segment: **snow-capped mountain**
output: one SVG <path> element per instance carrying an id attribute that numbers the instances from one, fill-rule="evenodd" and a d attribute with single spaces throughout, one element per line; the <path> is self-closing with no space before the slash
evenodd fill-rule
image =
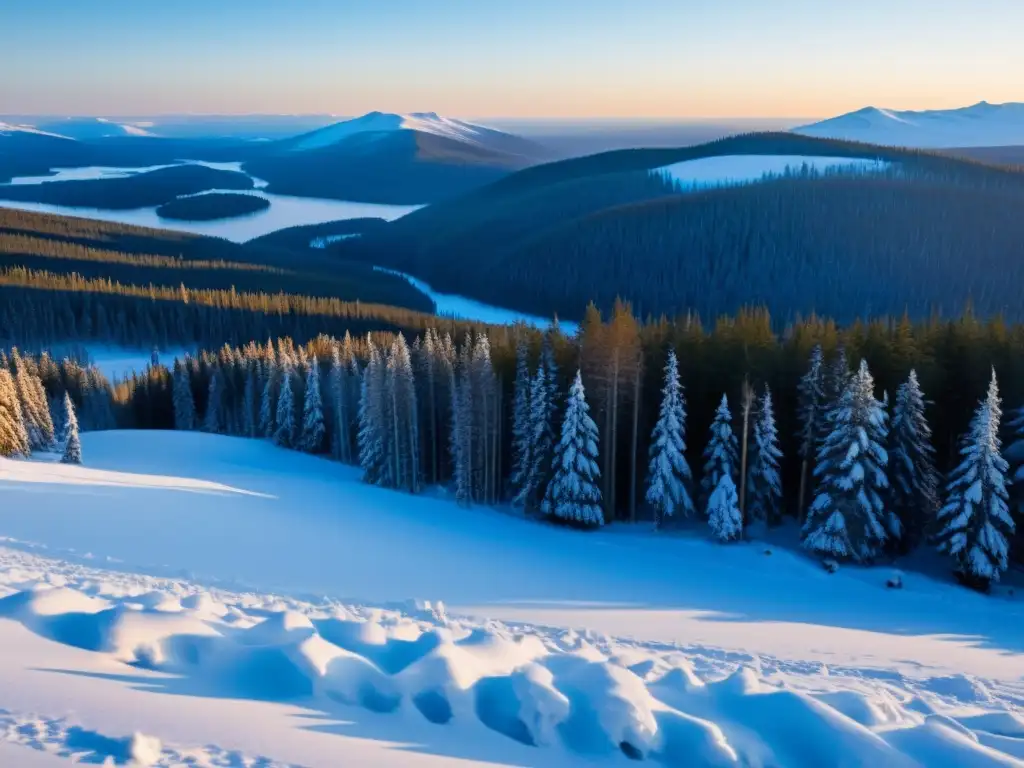
<path id="1" fill-rule="evenodd" d="M 858 141 L 877 144 L 918 148 L 938 148 L 1024 145 L 1024 103 L 991 104 L 983 101 L 971 106 L 948 110 L 902 111 L 870 107 L 819 122 L 795 128 L 794 132 L 809 136 Z"/>
<path id="2" fill-rule="evenodd" d="M 70 137 L 55 133 L 38 129 L 31 126 L 11 124 L 4 122 L 0 122 L 0 136 L 27 135 L 44 136 L 59 139 L 67 139 Z"/>
<path id="3" fill-rule="evenodd" d="M 153 126 L 152 122 L 146 121 L 137 122 L 121 121 L 100 117 L 66 117 L 39 124 L 35 127 L 43 131 L 56 133 L 63 136 L 83 140 L 126 137 L 151 137 L 156 135 L 151 130 Z"/>

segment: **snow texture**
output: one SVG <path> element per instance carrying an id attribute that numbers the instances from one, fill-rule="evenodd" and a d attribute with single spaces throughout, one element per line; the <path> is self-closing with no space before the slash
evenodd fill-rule
<path id="1" fill-rule="evenodd" d="M 363 116 L 324 127 L 298 137 L 291 144 L 290 151 L 305 151 L 321 149 L 345 142 L 355 136 L 363 134 L 387 134 L 399 131 L 412 131 L 435 135 L 463 143 L 478 145 L 486 144 L 492 137 L 507 136 L 503 132 L 455 119 L 440 116 L 433 112 L 401 114 L 372 112 Z"/>
<path id="2" fill-rule="evenodd" d="M 948 110 L 902 111 L 870 107 L 794 129 L 795 133 L 816 137 L 849 140 L 875 144 L 919 148 L 936 148 L 998 146 L 1010 146 L 1024 144 L 1024 103 L 991 104 L 984 101 L 971 106 Z"/>
<path id="3" fill-rule="evenodd" d="M 0 459 L 0 492 L 10 500 L 0 518 L 0 591 L 0 763 L 31 767 L 54 755 L 90 763 L 235 766 L 631 765 L 639 757 L 655 765 L 736 766 L 1012 766 L 1024 755 L 1024 607 L 906 572 L 903 590 L 886 589 L 881 571 L 845 569 L 831 575 L 796 554 L 777 550 L 766 568 L 763 547 L 741 542 L 725 549 L 703 540 L 613 531 L 585 535 L 427 497 L 411 497 L 360 484 L 355 470 L 259 441 L 199 433 L 107 432 L 82 435 L 91 467 Z"/>

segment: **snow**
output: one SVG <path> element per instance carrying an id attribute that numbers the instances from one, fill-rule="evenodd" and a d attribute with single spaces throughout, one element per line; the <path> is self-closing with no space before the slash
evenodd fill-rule
<path id="1" fill-rule="evenodd" d="M 794 129 L 794 133 L 823 138 L 831 138 L 865 142 L 876 144 L 923 148 L 973 147 L 984 146 L 1010 146 L 1024 144 L 1024 103 L 990 104 L 984 101 L 971 106 L 948 110 L 902 111 L 870 107 Z"/>
<path id="2" fill-rule="evenodd" d="M 0 706 L 0 764 L 49 765 L 48 756 L 80 754 L 97 763 L 133 752 L 157 765 L 455 765 L 631 765 L 630 755 L 669 765 L 892 766 L 1017 765 L 1024 748 L 1024 609 L 1019 602 L 993 598 L 905 571 L 903 590 L 886 589 L 884 569 L 843 568 L 833 575 L 796 553 L 777 548 L 769 559 L 757 542 L 716 545 L 702 537 L 651 535 L 622 527 L 584 534 L 434 497 L 403 495 L 358 483 L 358 470 L 256 441 L 197 433 L 107 432 L 82 435 L 87 467 L 0 459 Z"/>
<path id="3" fill-rule="evenodd" d="M 790 155 L 722 155 L 685 161 L 660 168 L 658 171 L 677 182 L 686 190 L 757 182 L 767 177 L 800 172 L 804 167 L 819 173 L 837 170 L 868 172 L 884 170 L 887 164 L 879 161 L 861 158 L 826 157 Z"/>
<path id="4" fill-rule="evenodd" d="M 361 237 L 361 233 L 349 233 L 345 234 L 341 234 L 324 236 L 315 238 L 310 241 L 309 247 L 315 249 L 324 249 L 329 245 L 338 242 Z"/>
<path id="5" fill-rule="evenodd" d="M 9 185 L 30 185 L 56 182 L 124 178 L 147 172 L 158 170 L 173 166 L 165 164 L 145 167 L 126 167 L 94 166 L 74 168 L 53 168 L 52 173 L 48 175 L 15 177 L 10 180 Z"/>
<path id="6" fill-rule="evenodd" d="M 23 125 L 16 125 L 0 121 L 0 135 L 9 135 L 12 133 L 26 133 L 64 139 L 70 138 L 69 137 L 54 133 L 37 129 L 31 126 Z"/>
<path id="7" fill-rule="evenodd" d="M 143 373 L 152 360 L 152 348 L 144 350 L 108 345 L 95 345 L 91 344 L 86 346 L 89 362 L 97 367 L 109 381 L 121 380 L 128 377 L 133 373 Z M 183 357 L 186 351 L 180 348 L 169 350 L 158 350 L 160 361 L 166 365 L 171 365 L 175 357 Z M 55 348 L 49 351 L 55 359 L 60 359 L 63 355 L 61 348 Z"/>
<path id="8" fill-rule="evenodd" d="M 488 304 L 456 294 L 448 294 L 437 291 L 424 281 L 407 273 L 383 267 L 376 267 L 376 270 L 401 277 L 427 296 L 435 303 L 437 315 L 475 321 L 490 324 L 511 324 L 522 322 L 534 327 L 544 329 L 550 326 L 554 318 L 546 318 Z M 574 335 L 578 329 L 578 323 L 558 319 L 558 325 L 566 335 Z"/>
<path id="9" fill-rule="evenodd" d="M 325 148 L 345 141 L 358 134 L 390 133 L 398 131 L 414 131 L 436 135 L 466 143 L 477 143 L 488 134 L 502 135 L 495 130 L 454 119 L 440 116 L 433 112 L 403 114 L 372 112 L 361 117 L 333 124 L 298 137 L 291 144 L 290 151 L 305 151 Z"/>

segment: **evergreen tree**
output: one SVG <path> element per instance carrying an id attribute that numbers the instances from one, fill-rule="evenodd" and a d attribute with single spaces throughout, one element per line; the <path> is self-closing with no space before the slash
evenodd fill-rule
<path id="1" fill-rule="evenodd" d="M 469 369 L 468 339 L 459 351 L 457 368 L 453 367 L 450 372 L 450 384 L 452 421 L 450 435 L 450 449 L 453 472 L 454 490 L 456 501 L 461 504 L 469 504 L 472 500 L 472 461 L 471 438 L 472 419 L 471 415 L 472 391 Z"/>
<path id="2" fill-rule="evenodd" d="M 309 453 L 320 453 L 323 449 L 326 433 L 323 405 L 321 396 L 319 364 L 317 358 L 313 357 L 309 364 L 303 410 L 303 421 L 299 444 L 300 449 Z"/>
<path id="3" fill-rule="evenodd" d="M 740 538 L 743 530 L 742 517 L 739 508 L 739 501 L 736 487 L 731 474 L 725 473 L 720 475 L 718 482 L 708 501 L 707 512 L 708 522 L 714 536 L 718 540 L 724 542 L 734 541 Z"/>
<path id="4" fill-rule="evenodd" d="M 931 443 L 931 431 L 924 414 L 925 404 L 915 371 L 911 370 L 908 378 L 897 391 L 890 433 L 889 469 L 890 483 L 888 526 L 891 541 L 904 553 L 917 543 L 926 529 L 933 525 L 939 508 L 938 490 L 939 480 L 935 466 L 934 449 Z"/>
<path id="5" fill-rule="evenodd" d="M 391 478 L 393 487 L 416 493 L 419 487 L 419 450 L 418 411 L 414 376 L 410 351 L 403 335 L 399 333 L 394 340 L 388 357 L 385 376 L 389 422 L 388 428 L 389 455 L 392 462 Z"/>
<path id="6" fill-rule="evenodd" d="M 362 468 L 364 481 L 371 484 L 381 484 L 388 466 L 385 444 L 383 416 L 384 384 L 384 375 L 379 349 L 369 340 L 369 359 L 362 375 L 358 435 L 359 461 Z"/>
<path id="7" fill-rule="evenodd" d="M 599 437 L 596 425 L 590 416 L 580 372 L 578 371 L 569 393 L 565 415 L 562 424 L 561 438 L 555 449 L 552 480 L 548 485 L 541 511 L 548 515 L 570 523 L 586 526 L 599 526 L 604 524 L 601 493 L 599 486 L 600 472 L 598 464 L 598 447 Z"/>
<path id="8" fill-rule="evenodd" d="M 287 448 L 295 447 L 298 434 L 298 426 L 296 422 L 296 411 L 293 390 L 293 372 L 289 365 L 282 369 L 281 374 L 280 392 L 278 398 L 275 420 L 275 430 L 273 436 L 275 444 Z"/>
<path id="9" fill-rule="evenodd" d="M 533 437 L 530 418 L 531 414 L 530 395 L 531 384 L 527 356 L 528 349 L 523 339 L 519 337 L 516 348 L 516 374 L 514 385 L 512 440 L 512 472 L 511 479 L 513 498 L 517 504 L 525 504 L 524 490 L 529 482 L 531 473 Z"/>
<path id="10" fill-rule="evenodd" d="M 738 442 L 732 428 L 732 419 L 726 395 L 723 395 L 711 425 L 709 442 L 704 452 L 705 462 L 703 473 L 702 484 L 705 500 L 709 499 L 712 493 L 718 488 L 722 475 L 729 475 L 735 487 L 735 475 L 738 462 Z"/>
<path id="11" fill-rule="evenodd" d="M 820 446 L 815 470 L 817 493 L 802 532 L 805 547 L 824 556 L 854 559 L 859 562 L 870 561 L 886 542 L 883 495 L 888 487 L 886 440 L 886 415 L 881 403 L 873 396 L 874 383 L 866 363 L 862 361 L 858 371 L 848 382 L 835 407 L 829 410 L 828 420 L 830 429 Z"/>
<path id="12" fill-rule="evenodd" d="M 339 348 L 335 345 L 332 351 L 331 366 L 329 374 L 329 398 L 331 406 L 331 415 L 333 423 L 331 452 L 334 458 L 347 463 L 351 463 L 351 438 L 350 434 L 351 420 L 348 410 L 349 406 L 349 400 L 347 392 L 348 384 L 348 368 L 346 362 L 342 359 Z"/>
<path id="13" fill-rule="evenodd" d="M 174 366 L 172 393 L 175 422 L 175 430 L 195 430 L 197 419 L 194 398 L 192 392 L 189 373 L 187 367 L 177 360 Z"/>
<path id="14" fill-rule="evenodd" d="M 246 368 L 246 375 L 243 396 L 241 428 L 244 436 L 252 438 L 258 435 L 259 406 L 258 363 L 250 360 Z"/>
<path id="15" fill-rule="evenodd" d="M 1001 403 L 994 369 L 987 395 L 980 404 L 961 443 L 962 462 L 951 474 L 947 487 L 946 502 L 938 514 L 939 532 L 937 540 L 940 551 L 949 553 L 955 560 L 955 572 L 962 582 L 974 588 L 986 591 L 1008 568 L 1009 539 L 1016 529 L 1009 511 L 1006 483 L 1007 461 L 1001 456 L 999 431 L 1001 415 Z"/>
<path id="16" fill-rule="evenodd" d="M 222 418 L 223 384 L 223 376 L 220 370 L 215 370 L 210 379 L 204 422 L 204 430 L 211 433 L 219 433 L 223 431 L 224 425 Z"/>
<path id="17" fill-rule="evenodd" d="M 259 435 L 266 437 L 274 437 L 276 430 L 276 417 L 281 377 L 280 367 L 272 346 L 268 341 L 268 353 L 265 365 L 264 378 L 260 404 Z"/>
<path id="18" fill-rule="evenodd" d="M 747 516 L 749 522 L 759 521 L 774 525 L 781 521 L 781 503 L 782 495 L 780 469 L 780 462 L 782 457 L 774 415 L 771 393 L 767 385 L 758 405 L 757 417 L 755 421 L 753 438 L 754 448 L 748 480 L 749 503 Z"/>
<path id="19" fill-rule="evenodd" d="M 814 459 L 822 424 L 825 416 L 826 404 L 825 384 L 822 349 L 820 343 L 812 349 L 808 371 L 803 375 L 798 386 L 798 419 L 800 424 L 798 453 L 801 460 L 801 468 L 797 515 L 802 520 L 804 513 L 807 486 Z"/>
<path id="20" fill-rule="evenodd" d="M 63 441 L 64 447 L 61 462 L 68 464 L 82 464 L 82 453 L 77 419 L 74 406 L 69 393 L 65 392 L 64 399 L 64 426 Z"/>
<path id="21" fill-rule="evenodd" d="M 692 475 L 685 457 L 685 437 L 686 403 L 679 375 L 677 357 L 674 350 L 670 350 L 665 367 L 665 373 L 659 417 L 652 434 L 646 500 L 654 511 L 656 526 L 660 526 L 665 519 L 677 515 L 688 518 L 693 515 L 694 507 L 690 494 Z"/>
<path id="22" fill-rule="evenodd" d="M 25 359 L 14 349 L 11 356 L 15 367 L 14 379 L 31 451 L 51 451 L 55 444 L 55 437 L 47 400 L 40 380 L 29 368 Z"/>
<path id="23" fill-rule="evenodd" d="M 554 444 L 554 404 L 550 399 L 551 390 L 546 365 L 543 358 L 531 382 L 529 426 L 531 437 L 531 461 L 527 475 L 514 502 L 532 511 L 538 509 L 545 492 L 550 469 L 550 458 Z"/>
<path id="24" fill-rule="evenodd" d="M 27 433 L 22 414 L 20 401 L 14 380 L 6 366 L 1 366 L 0 371 L 0 456 L 11 457 L 19 456 L 26 457 L 30 455 L 30 446 Z"/>

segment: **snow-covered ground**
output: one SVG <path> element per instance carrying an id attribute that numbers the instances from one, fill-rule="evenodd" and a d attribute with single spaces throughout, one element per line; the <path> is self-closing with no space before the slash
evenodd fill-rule
<path id="1" fill-rule="evenodd" d="M 87 763 L 149 751 L 154 765 L 256 765 L 627 765 L 637 755 L 664 765 L 835 766 L 976 766 L 1024 764 L 1024 605 L 1009 598 L 983 596 L 908 571 L 902 591 L 885 588 L 886 570 L 844 568 L 832 575 L 799 554 L 753 542 L 719 547 L 697 536 L 660 536 L 623 528 L 587 534 L 535 524 L 494 510 L 461 508 L 441 497 L 411 497 L 359 484 L 356 470 L 256 441 L 191 433 L 110 432 L 83 434 L 86 467 L 0 459 L 0 735 L 0 765 L 51 765 L 50 755 L 82 754 Z"/>
<path id="2" fill-rule="evenodd" d="M 88 344 L 83 347 L 89 358 L 89 362 L 97 367 L 110 382 L 127 378 L 133 373 L 143 373 L 152 360 L 153 349 L 146 350 L 99 344 Z M 169 350 L 158 350 L 160 361 L 166 365 L 171 366 L 174 359 L 184 357 L 186 350 L 180 348 Z M 49 350 L 51 356 L 59 360 L 69 352 L 58 346 Z"/>
<path id="3" fill-rule="evenodd" d="M 686 189 L 692 189 L 757 182 L 767 177 L 799 172 L 806 167 L 812 171 L 821 173 L 833 170 L 854 170 L 862 172 L 882 171 L 888 164 L 878 161 L 859 158 L 825 157 L 789 155 L 722 155 L 680 162 L 658 169 L 659 172 L 675 180 Z"/>

